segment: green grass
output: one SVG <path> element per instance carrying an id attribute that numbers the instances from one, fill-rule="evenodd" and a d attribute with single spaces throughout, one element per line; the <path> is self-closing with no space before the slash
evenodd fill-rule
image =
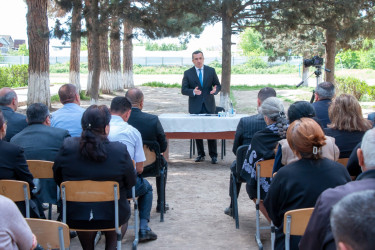
<path id="1" fill-rule="evenodd" d="M 231 86 L 231 90 L 244 91 L 260 90 L 261 89 L 266 87 L 270 87 L 276 89 L 295 89 L 297 88 L 293 85 L 277 85 L 267 84 L 265 85 L 254 85 L 250 86 L 246 85 L 239 85 Z M 311 91 L 315 88 L 312 87 L 301 87 L 300 89 Z"/>
<path id="2" fill-rule="evenodd" d="M 51 102 L 60 102 L 60 98 L 59 98 L 58 94 L 51 96 Z"/>
<path id="3" fill-rule="evenodd" d="M 83 89 L 80 93 L 80 99 L 83 100 L 90 100 L 90 97 L 88 96 L 86 96 L 85 92 Z M 60 98 L 59 98 L 58 94 L 51 96 L 51 102 L 60 102 Z"/>
<path id="4" fill-rule="evenodd" d="M 181 88 L 181 84 L 177 83 L 171 84 L 164 83 L 162 82 L 152 81 L 154 82 L 149 82 L 142 84 L 142 86 L 155 87 L 172 88 Z"/>

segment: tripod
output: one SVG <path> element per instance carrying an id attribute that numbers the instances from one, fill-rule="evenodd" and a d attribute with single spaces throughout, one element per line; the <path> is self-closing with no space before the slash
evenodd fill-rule
<path id="1" fill-rule="evenodd" d="M 319 77 L 321 76 L 322 72 L 322 70 L 321 72 L 322 66 L 320 65 L 316 65 L 315 67 L 316 69 L 312 74 L 302 81 L 297 85 L 296 84 L 296 88 L 300 87 L 302 84 L 314 74 L 315 74 L 316 78 L 316 86 L 318 86 L 319 82 Z M 310 103 L 313 103 L 315 98 L 315 90 L 314 88 L 312 95 L 311 100 L 310 98 Z M 328 69 L 326 69 L 324 68 L 325 71 L 330 72 L 332 71 Z"/>

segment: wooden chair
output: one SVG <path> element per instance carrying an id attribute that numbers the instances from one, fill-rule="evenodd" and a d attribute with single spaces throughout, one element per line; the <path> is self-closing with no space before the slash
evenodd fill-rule
<path id="1" fill-rule="evenodd" d="M 54 162 L 49 161 L 37 160 L 27 160 L 28 167 L 34 178 L 39 179 L 53 179 L 54 177 L 52 168 L 54 163 Z M 50 203 L 49 202 L 48 219 L 51 220 L 52 214 L 52 204 Z"/>
<path id="2" fill-rule="evenodd" d="M 242 183 L 246 182 L 245 180 L 240 177 L 240 175 L 242 168 L 243 163 L 245 159 L 246 153 L 249 146 L 250 145 L 241 145 L 241 146 L 237 148 L 236 155 L 236 174 L 231 171 L 232 185 L 232 191 L 231 195 L 233 212 L 233 217 L 235 220 L 235 224 L 237 229 L 239 229 L 239 220 L 238 209 L 237 188 L 236 183 Z"/>
<path id="3" fill-rule="evenodd" d="M 340 158 L 336 161 L 339 163 L 345 166 L 346 168 L 349 158 Z"/>
<path id="4" fill-rule="evenodd" d="M 301 236 L 303 235 L 305 231 L 312 213 L 313 213 L 314 208 L 305 208 L 303 209 L 299 209 L 291 210 L 285 213 L 284 216 L 284 225 L 283 229 L 285 236 L 285 249 L 288 250 L 290 249 L 290 236 L 292 235 Z"/>
<path id="5" fill-rule="evenodd" d="M 271 233 L 271 249 L 273 250 L 274 248 L 275 236 L 275 227 L 272 222 L 271 222 L 270 226 L 264 227 L 260 227 L 260 203 L 262 202 L 260 196 L 260 178 L 272 178 L 272 174 L 274 162 L 274 159 L 269 159 L 271 160 L 267 160 L 256 162 L 257 188 L 256 209 L 256 232 L 255 236 L 259 249 L 263 249 L 263 246 L 260 237 L 260 230 L 265 229 L 270 229 Z"/>
<path id="6" fill-rule="evenodd" d="M 30 218 L 30 190 L 29 185 L 27 182 L 14 180 L 0 180 L 0 194 L 3 195 L 8 198 L 15 202 L 19 202 L 21 201 L 25 202 L 26 212 L 26 218 Z"/>
<path id="7" fill-rule="evenodd" d="M 39 244 L 45 249 L 64 249 L 69 248 L 70 244 L 69 226 L 64 223 L 56 221 L 40 219 L 33 219 L 27 218 L 26 220 L 32 231 L 35 235 Z"/>
<path id="8" fill-rule="evenodd" d="M 164 206 L 165 196 L 164 198 L 165 190 L 165 185 L 164 183 L 167 169 L 166 171 L 165 167 L 162 165 L 162 161 L 160 153 L 160 148 L 159 144 L 155 141 L 145 141 L 147 140 L 143 141 L 143 149 L 145 154 L 146 160 L 144 163 L 145 168 L 150 165 L 155 164 L 155 166 L 158 170 L 156 174 L 151 176 L 155 177 L 159 177 L 159 175 L 161 180 L 160 185 L 162 190 L 161 191 L 161 197 L 159 197 L 160 202 L 159 207 L 160 205 L 160 222 L 164 222 Z M 147 176 L 144 177 L 150 177 L 151 175 Z"/>
<path id="9" fill-rule="evenodd" d="M 74 202 L 99 202 L 114 201 L 115 223 L 115 228 L 99 229 L 90 229 L 70 228 L 71 230 L 82 231 L 110 231 L 115 230 L 117 235 L 117 249 L 121 249 L 121 228 L 119 224 L 119 213 L 118 202 L 120 198 L 119 187 L 119 183 L 112 181 L 91 181 L 88 180 L 84 181 L 68 181 L 61 183 L 60 187 L 63 205 L 63 222 L 66 223 L 67 217 L 66 211 L 67 201 Z"/>

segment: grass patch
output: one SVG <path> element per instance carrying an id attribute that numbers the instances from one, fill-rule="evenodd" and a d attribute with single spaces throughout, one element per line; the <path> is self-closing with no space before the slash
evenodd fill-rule
<path id="1" fill-rule="evenodd" d="M 181 84 L 177 83 L 171 84 L 169 84 L 161 82 L 154 81 L 152 82 L 148 82 L 141 85 L 141 86 L 154 87 L 173 88 L 181 88 Z"/>
<path id="2" fill-rule="evenodd" d="M 60 102 L 60 98 L 59 98 L 58 94 L 51 96 L 51 102 Z"/>
<path id="3" fill-rule="evenodd" d="M 231 86 L 231 90 L 246 91 L 259 90 L 266 87 L 270 87 L 276 89 L 285 89 L 283 90 L 290 89 L 295 89 L 297 88 L 293 85 L 276 85 L 268 84 L 266 85 L 254 85 L 250 86 L 246 85 L 239 85 Z M 301 87 L 300 89 L 311 91 L 315 88 L 312 87 Z"/>
<path id="4" fill-rule="evenodd" d="M 83 100 L 90 100 L 90 96 L 87 96 L 85 91 L 83 89 L 80 93 L 80 99 Z"/>

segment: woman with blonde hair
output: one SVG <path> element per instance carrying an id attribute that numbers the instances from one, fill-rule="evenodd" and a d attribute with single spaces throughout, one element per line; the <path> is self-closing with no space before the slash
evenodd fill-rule
<path id="1" fill-rule="evenodd" d="M 347 171 L 341 164 L 326 158 L 322 158 L 322 148 L 326 143 L 326 138 L 322 129 L 318 123 L 310 118 L 302 118 L 293 122 L 289 127 L 287 133 L 287 140 L 290 147 L 299 160 L 283 167 L 279 170 L 273 179 L 265 200 L 264 204 L 269 216 L 277 228 L 276 233 L 275 249 L 284 249 L 283 219 L 285 212 L 295 209 L 314 207 L 316 201 L 319 196 L 324 190 L 345 184 L 350 181 L 350 177 Z M 301 237 L 291 237 L 291 249 L 298 249 L 298 244 Z"/>
<path id="2" fill-rule="evenodd" d="M 364 134 L 368 129 L 372 128 L 371 122 L 363 117 L 361 108 L 359 103 L 356 98 L 352 95 L 348 94 L 340 94 L 332 103 L 329 108 L 329 117 L 331 122 L 324 131 L 326 135 L 330 136 L 335 138 L 336 144 L 340 151 L 340 158 L 348 158 L 352 151 L 361 140 Z"/>

